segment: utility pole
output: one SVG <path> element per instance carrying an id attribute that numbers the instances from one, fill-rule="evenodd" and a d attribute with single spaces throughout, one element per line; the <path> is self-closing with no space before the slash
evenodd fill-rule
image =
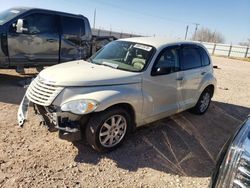
<path id="1" fill-rule="evenodd" d="M 215 38 L 216 34 L 215 36 L 216 32 L 215 30 L 212 37 L 212 42 L 216 43 L 214 42 L 216 42 Z"/>
<path id="2" fill-rule="evenodd" d="M 94 15 L 93 28 L 95 29 L 96 16 L 96 7 L 94 11 Z"/>
<path id="3" fill-rule="evenodd" d="M 189 29 L 189 25 L 187 25 L 186 30 L 185 37 L 185 41 L 187 39 L 188 29 Z"/>
<path id="4" fill-rule="evenodd" d="M 194 40 L 196 40 L 196 35 L 198 28 L 199 25 L 201 25 L 197 23 L 193 23 L 196 25 L 195 30 L 194 36 Z"/>

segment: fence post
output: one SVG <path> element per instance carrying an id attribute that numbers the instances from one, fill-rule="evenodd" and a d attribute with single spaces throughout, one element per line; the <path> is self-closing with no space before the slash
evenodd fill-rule
<path id="1" fill-rule="evenodd" d="M 246 59 L 248 54 L 249 48 L 249 46 L 247 46 L 245 56 Z"/>
<path id="2" fill-rule="evenodd" d="M 216 43 L 214 43 L 214 47 L 212 53 L 212 55 L 214 55 L 216 47 Z"/>
<path id="3" fill-rule="evenodd" d="M 228 54 L 228 57 L 230 57 L 231 52 L 232 48 L 232 44 L 231 42 Z"/>

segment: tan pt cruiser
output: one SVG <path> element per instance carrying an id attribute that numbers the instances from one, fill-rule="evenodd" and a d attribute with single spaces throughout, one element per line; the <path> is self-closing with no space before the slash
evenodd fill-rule
<path id="1" fill-rule="evenodd" d="M 48 126 L 57 128 L 61 134 L 72 134 L 76 132 L 80 132 L 84 134 L 88 143 L 96 150 L 102 152 L 112 150 L 120 145 L 124 140 L 128 133 L 138 127 L 188 109 L 197 114 L 204 114 L 208 108 L 216 86 L 216 80 L 213 73 L 213 67 L 211 59 L 205 47 L 200 43 L 184 41 L 171 41 L 155 37 L 137 37 L 139 38 L 122 39 L 110 43 L 96 53 L 87 61 L 79 60 L 61 64 L 47 68 L 40 73 L 31 83 L 23 99 L 18 111 L 18 122 L 21 127 L 26 119 L 29 103 L 32 102 L 36 113 L 41 117 L 42 121 Z"/>

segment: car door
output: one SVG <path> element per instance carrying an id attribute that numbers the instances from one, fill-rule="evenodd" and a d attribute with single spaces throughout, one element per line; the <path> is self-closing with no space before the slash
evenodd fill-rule
<path id="1" fill-rule="evenodd" d="M 163 49 L 157 57 L 155 61 L 150 74 L 144 73 L 142 86 L 144 101 L 143 107 L 144 121 L 147 123 L 154 121 L 158 119 L 178 112 L 179 104 L 179 98 L 180 82 L 178 81 L 179 75 L 179 46 L 166 47 L 168 48 Z"/>
<path id="2" fill-rule="evenodd" d="M 62 16 L 61 19 L 62 28 L 61 43 L 60 62 L 65 62 L 78 59 L 83 59 L 87 58 L 90 53 L 90 46 L 91 45 L 86 42 L 88 37 L 86 34 L 85 28 L 85 24 L 84 19 L 75 17 Z"/>
<path id="3" fill-rule="evenodd" d="M 17 66 L 24 66 L 46 65 L 50 65 L 58 63 L 59 57 L 59 35 L 57 21 L 57 16 L 51 14 L 41 13 L 32 13 L 19 19 L 23 19 L 23 31 L 18 33 L 16 29 L 17 20 L 10 25 L 8 35 L 8 46 L 10 62 L 10 65 Z"/>
<path id="4" fill-rule="evenodd" d="M 187 109 L 195 105 L 197 101 L 197 96 L 199 93 L 199 88 L 202 78 L 202 74 L 201 70 L 202 64 L 201 53 L 200 55 L 199 47 L 195 45 L 182 45 L 182 47 L 180 53 L 180 70 L 181 68 L 180 77 L 180 85 L 181 89 L 180 102 L 180 109 L 183 110 Z"/>

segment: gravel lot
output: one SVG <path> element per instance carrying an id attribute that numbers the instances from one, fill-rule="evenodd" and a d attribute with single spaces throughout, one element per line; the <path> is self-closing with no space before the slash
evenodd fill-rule
<path id="1" fill-rule="evenodd" d="M 70 142 L 66 140 L 59 139 L 57 132 L 50 133 L 44 127 L 40 126 L 37 118 L 29 110 L 29 120 L 23 128 L 18 128 L 16 117 L 18 106 L 26 90 L 20 85 L 33 75 L 20 76 L 11 70 L 0 70 L 0 170 L 0 187 L 191 187 L 207 187 L 211 173 L 214 167 L 217 155 L 223 145 L 250 112 L 250 63 L 218 57 L 213 57 L 214 63 L 220 69 L 214 69 L 218 82 L 218 87 L 209 110 L 205 115 L 199 116 L 184 112 L 154 123 L 150 126 L 141 128 L 131 135 L 120 148 L 113 152 L 106 154 L 98 154 L 82 141 Z"/>

